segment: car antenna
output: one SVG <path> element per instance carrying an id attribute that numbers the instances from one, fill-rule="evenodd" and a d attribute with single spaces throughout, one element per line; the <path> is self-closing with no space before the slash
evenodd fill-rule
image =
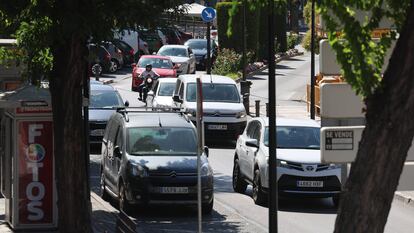
<path id="1" fill-rule="evenodd" d="M 161 118 L 160 120 L 160 115 L 158 113 L 159 126 L 162 127 Z"/>

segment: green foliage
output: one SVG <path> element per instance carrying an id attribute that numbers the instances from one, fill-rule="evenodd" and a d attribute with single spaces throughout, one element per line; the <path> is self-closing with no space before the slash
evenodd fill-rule
<path id="1" fill-rule="evenodd" d="M 220 47 L 225 48 L 233 49 L 238 52 L 242 52 L 243 46 L 243 42 L 242 38 L 243 32 L 242 22 L 243 16 L 243 8 L 242 4 L 234 2 L 222 2 L 216 4 L 217 16 L 218 35 Z M 256 50 L 257 44 L 257 40 L 259 32 L 258 29 L 258 11 L 250 8 L 246 8 L 246 50 Z"/>
<path id="2" fill-rule="evenodd" d="M 228 76 L 230 74 L 236 74 L 242 71 L 243 64 L 242 63 L 242 55 L 231 49 L 222 48 L 219 52 L 213 67 L 212 69 L 212 73 L 215 74 Z M 246 64 L 253 62 L 254 53 L 250 52 L 246 52 Z"/>
<path id="3" fill-rule="evenodd" d="M 295 33 L 292 32 L 291 31 L 287 37 L 287 45 L 288 49 L 294 49 L 295 47 L 299 42 L 299 35 Z"/>
<path id="4" fill-rule="evenodd" d="M 307 1 L 304 7 L 303 11 L 303 15 L 305 23 L 307 24 L 310 29 L 311 25 L 311 5 L 312 1 Z"/>
<path id="5" fill-rule="evenodd" d="M 303 48 L 307 51 L 310 51 L 311 49 L 311 30 L 308 30 L 302 40 L 301 44 Z M 321 39 L 324 39 L 316 34 L 314 39 L 315 41 L 314 45 L 315 47 L 315 53 L 318 54 L 319 54 L 319 43 Z"/>
<path id="6" fill-rule="evenodd" d="M 394 20 L 397 31 L 400 29 L 405 17 L 410 1 L 406 0 L 401 1 L 393 0 L 371 0 L 362 1 L 358 0 L 350 1 L 343 1 L 321 0 L 319 2 L 318 11 L 326 22 L 329 41 L 337 56 L 337 60 L 342 68 L 342 73 L 348 83 L 355 89 L 357 93 L 365 97 L 370 96 L 379 88 L 382 88 L 381 83 L 382 77 L 381 70 L 387 49 L 390 48 L 392 40 L 396 39 L 396 31 L 392 31 L 389 35 L 383 37 L 376 43 L 371 38 L 372 31 L 377 28 L 381 19 L 385 17 Z M 370 17 L 367 17 L 361 22 L 354 17 L 356 8 L 370 13 Z"/>

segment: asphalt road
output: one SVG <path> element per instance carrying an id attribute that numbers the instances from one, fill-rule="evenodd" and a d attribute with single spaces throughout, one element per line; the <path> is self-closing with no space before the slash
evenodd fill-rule
<path id="1" fill-rule="evenodd" d="M 268 224 L 268 208 L 255 205 L 251 197 L 251 187 L 249 186 L 246 194 L 240 194 L 233 192 L 231 183 L 234 151 L 234 142 L 210 145 L 210 155 L 209 160 L 214 170 L 215 182 L 215 204 L 213 214 L 209 216 L 204 216 L 203 225 L 204 232 L 252 232 L 256 233 L 267 232 Z M 331 199 L 283 199 L 279 199 L 278 224 L 279 233 L 323 233 L 333 232 L 336 215 L 336 210 Z M 197 212 L 192 208 L 179 208 L 167 206 L 168 207 L 153 207 L 141 210 L 133 216 L 138 223 L 143 232 L 197 232 Z M 279 63 L 277 67 L 277 105 L 304 105 L 302 101 L 305 95 L 305 86 L 308 82 L 310 61 L 309 55 L 304 55 Z M 390 233 L 411 233 L 414 228 L 414 208 L 407 206 L 398 201 L 394 201 L 386 227 L 385 232 Z M 143 106 L 137 99 L 137 93 L 130 92 L 131 79 L 124 73 L 123 76 L 115 77 L 116 81 L 113 85 L 120 93 L 124 99 L 129 101 L 131 106 Z M 252 99 L 256 98 L 267 101 L 267 77 L 264 73 L 251 79 L 253 83 L 252 90 Z M 100 155 L 91 155 L 91 187 L 95 192 L 98 188 Z"/>

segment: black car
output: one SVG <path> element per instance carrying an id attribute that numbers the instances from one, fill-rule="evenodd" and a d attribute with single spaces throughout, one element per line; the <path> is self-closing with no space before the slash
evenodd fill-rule
<path id="1" fill-rule="evenodd" d="M 97 150 L 101 146 L 103 137 L 107 122 L 111 115 L 116 112 L 116 107 L 125 107 L 121 97 L 117 91 L 113 87 L 109 85 L 105 85 L 95 81 L 96 82 L 91 82 L 90 89 L 89 121 L 90 137 L 90 144 L 92 148 Z"/>
<path id="2" fill-rule="evenodd" d="M 194 126 L 185 114 L 168 112 L 129 112 L 127 109 L 111 116 L 108 122 L 102 144 L 101 175 L 101 197 L 107 200 L 111 197 L 118 200 L 120 208 L 127 213 L 133 211 L 134 206 L 139 204 L 144 205 L 150 204 L 197 205 L 197 149 L 196 130 Z M 201 157 L 202 212 L 206 214 L 211 213 L 213 206 L 213 173 L 207 158 L 208 151 L 206 147 L 205 151 Z"/>
<path id="3" fill-rule="evenodd" d="M 88 44 L 87 46 L 89 51 L 89 61 L 91 65 L 90 67 L 90 71 L 91 75 L 96 76 L 96 75 L 100 76 L 101 75 L 103 71 L 110 71 L 110 70 L 112 66 L 111 59 L 112 59 L 111 55 L 105 47 L 101 45 L 92 44 Z"/>
<path id="4" fill-rule="evenodd" d="M 129 65 L 135 62 L 134 60 L 134 56 L 135 52 L 133 48 L 130 45 L 123 41 L 118 39 L 114 39 L 112 42 L 115 46 L 121 50 L 122 52 L 124 63 L 124 64 Z"/>
<path id="5" fill-rule="evenodd" d="M 204 69 L 206 68 L 207 56 L 207 39 L 188 39 L 190 40 L 186 41 L 184 45 L 186 45 L 191 48 L 195 56 L 196 60 L 196 65 L 198 69 Z M 211 59 L 211 63 L 212 65 L 215 60 L 217 56 L 217 45 L 214 40 L 211 40 L 211 51 L 210 55 Z"/>

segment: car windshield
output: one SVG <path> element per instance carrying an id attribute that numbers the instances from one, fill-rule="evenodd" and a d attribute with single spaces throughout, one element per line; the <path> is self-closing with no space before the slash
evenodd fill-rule
<path id="1" fill-rule="evenodd" d="M 190 47 L 193 50 L 207 50 L 207 40 L 190 40 L 192 41 L 187 41 L 186 45 Z M 214 46 L 214 42 L 215 41 L 211 40 L 211 48 L 215 47 Z"/>
<path id="2" fill-rule="evenodd" d="M 123 106 L 123 103 L 121 98 L 118 93 L 118 92 L 114 91 L 102 90 L 91 90 L 90 97 L 90 104 L 89 108 L 105 108 L 118 107 Z"/>
<path id="3" fill-rule="evenodd" d="M 159 96 L 172 96 L 175 89 L 175 85 L 177 85 L 174 83 L 161 83 L 159 88 L 158 95 Z"/>
<path id="4" fill-rule="evenodd" d="M 292 149 L 320 149 L 320 128 L 316 127 L 287 126 L 277 126 L 276 135 L 277 133 L 277 148 Z M 268 135 L 269 131 L 267 126 L 266 128 L 264 138 L 264 144 L 268 147 L 268 139 L 269 137 Z"/>
<path id="5" fill-rule="evenodd" d="M 158 54 L 164 56 L 173 56 L 184 57 L 188 57 L 187 53 L 187 49 L 183 48 L 173 47 L 162 47 L 158 53 Z"/>
<path id="6" fill-rule="evenodd" d="M 239 103 L 240 99 L 238 91 L 236 85 L 232 84 L 218 84 L 204 83 L 203 85 L 202 83 L 203 102 L 224 102 Z M 190 83 L 187 85 L 187 89 L 186 100 L 189 102 L 196 102 L 196 83 Z"/>
<path id="7" fill-rule="evenodd" d="M 167 59 L 157 58 L 141 58 L 139 61 L 138 67 L 144 67 L 149 64 L 154 68 L 169 69 L 173 69 L 173 65 L 171 61 L 172 60 Z"/>
<path id="8" fill-rule="evenodd" d="M 129 128 L 127 131 L 127 143 L 128 153 L 132 155 L 168 155 L 177 154 L 196 155 L 197 147 L 195 131 L 191 128 L 186 128 L 172 127 L 168 128 L 164 127 L 150 128 L 138 127 L 136 128 Z"/>

